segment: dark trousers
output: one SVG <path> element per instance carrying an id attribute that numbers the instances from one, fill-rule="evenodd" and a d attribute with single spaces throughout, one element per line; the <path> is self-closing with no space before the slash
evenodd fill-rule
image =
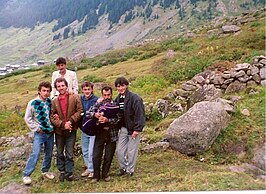
<path id="1" fill-rule="evenodd" d="M 57 167 L 60 172 L 64 172 L 65 171 L 66 176 L 69 176 L 73 174 L 74 166 L 74 147 L 76 139 L 76 131 L 72 131 L 71 133 L 66 131 L 63 136 L 61 136 L 57 134 L 55 135 L 57 152 Z"/>
<path id="2" fill-rule="evenodd" d="M 109 172 L 113 157 L 115 152 L 116 146 L 116 142 L 111 142 L 109 131 L 102 129 L 96 136 L 93 153 L 93 160 L 94 174 L 94 178 L 99 179 L 101 178 L 101 163 L 102 165 L 102 177 L 103 179 L 107 177 Z M 102 162 L 103 150 L 104 152 L 103 165 Z"/>

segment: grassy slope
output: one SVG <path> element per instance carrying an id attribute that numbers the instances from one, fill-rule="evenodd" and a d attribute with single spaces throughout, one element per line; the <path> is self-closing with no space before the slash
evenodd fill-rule
<path id="1" fill-rule="evenodd" d="M 135 176 L 131 179 L 124 177 L 115 176 L 118 166 L 117 161 L 115 157 L 111 172 L 113 178 L 110 183 L 101 182 L 93 186 L 87 179 L 72 183 L 67 182 L 61 183 L 55 181 L 43 181 L 40 176 L 40 163 L 33 175 L 34 184 L 31 188 L 31 192 L 103 192 L 162 191 L 185 191 L 218 190 L 252 190 L 265 189 L 265 181 L 250 174 L 232 172 L 228 169 L 229 165 L 239 164 L 251 161 L 253 148 L 264 141 L 265 98 L 265 88 L 258 87 L 259 94 L 249 95 L 244 92 L 240 94 L 243 98 L 237 105 L 237 110 L 233 115 L 229 126 L 223 130 L 210 150 L 194 157 L 189 157 L 170 150 L 150 154 L 140 153 Z M 245 61 L 249 62 L 252 56 L 265 53 L 261 44 L 265 39 L 263 20 L 244 25 L 241 33 L 236 37 L 215 38 L 209 39 L 204 36 L 193 39 L 179 39 L 170 41 L 161 45 L 150 45 L 129 60 L 98 68 L 92 68 L 90 62 L 83 62 L 89 68 L 76 71 L 80 80 L 89 75 L 98 78 L 104 77 L 106 82 L 112 85 L 115 78 L 120 75 L 124 75 L 132 80 L 131 89 L 139 93 L 146 102 L 154 102 L 159 98 L 163 96 L 199 71 L 198 67 L 205 68 L 209 65 L 226 68 L 238 62 Z M 17 104 L 21 106 L 23 112 L 27 102 L 35 96 L 37 86 L 40 80 L 50 80 L 52 68 L 47 67 L 42 70 L 14 76 L 2 79 L 0 83 L 0 109 L 0 120 L 1 136 L 10 136 L 24 134 L 28 131 L 22 116 L 15 114 L 10 111 Z M 163 119 L 157 117 L 147 122 L 143 136 L 147 141 L 142 143 L 141 148 L 147 144 L 156 142 L 163 138 L 163 134 L 174 116 Z M 21 178 L 22 171 L 24 166 L 13 166 L 0 176 L 1 188 L 11 182 L 22 183 Z M 244 155 L 225 149 L 227 145 L 239 145 L 244 146 Z M 84 170 L 81 156 L 76 159 L 76 174 L 78 175 Z M 169 48 L 176 50 L 176 56 L 172 59 L 165 58 L 165 51 Z M 144 60 L 136 60 L 152 50 L 157 51 L 157 55 Z M 248 108 L 251 113 L 251 117 L 245 117 L 239 113 L 242 108 Z M 18 81 L 22 78 L 26 78 L 28 83 L 19 85 Z M 111 58 L 111 54 L 102 57 L 104 61 Z M 217 48 L 210 52 L 207 48 L 211 46 Z M 52 171 L 57 172 L 54 163 Z M 3 111 L 5 105 L 9 111 Z M 200 158 L 204 158 L 204 162 L 199 162 Z M 78 65 L 70 63 L 70 67 Z M 165 49 L 158 50 L 158 46 Z M 156 127 L 160 131 L 154 131 Z"/>

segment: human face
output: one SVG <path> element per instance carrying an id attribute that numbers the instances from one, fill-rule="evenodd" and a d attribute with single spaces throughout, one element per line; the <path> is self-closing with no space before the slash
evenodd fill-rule
<path id="1" fill-rule="evenodd" d="M 66 64 L 60 63 L 62 64 L 58 64 L 57 66 L 57 70 L 58 69 L 60 74 L 64 74 L 66 71 Z"/>
<path id="2" fill-rule="evenodd" d="M 107 99 L 111 100 L 112 99 L 112 95 L 111 90 L 106 90 L 108 91 L 104 90 L 102 92 L 102 96 L 104 100 L 108 100 Z"/>
<path id="3" fill-rule="evenodd" d="M 86 86 L 82 88 L 82 91 L 85 97 L 88 98 L 92 95 L 93 91 L 94 90 L 90 87 Z"/>
<path id="4" fill-rule="evenodd" d="M 60 82 L 56 82 L 56 90 L 61 94 L 59 95 L 64 95 L 67 91 L 67 87 L 64 81 Z"/>
<path id="5" fill-rule="evenodd" d="M 118 92 L 122 95 L 124 95 L 126 91 L 128 86 L 124 84 L 122 85 L 118 84 L 117 87 L 116 87 Z"/>
<path id="6" fill-rule="evenodd" d="M 50 91 L 51 93 L 50 88 L 42 87 L 41 88 L 40 92 L 39 90 L 39 95 L 42 100 L 46 100 L 50 95 Z"/>

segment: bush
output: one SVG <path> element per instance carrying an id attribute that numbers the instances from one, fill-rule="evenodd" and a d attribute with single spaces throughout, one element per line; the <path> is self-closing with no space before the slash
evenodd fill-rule
<path id="1" fill-rule="evenodd" d="M 154 75 L 146 75 L 136 78 L 132 84 L 131 87 L 133 87 L 136 92 L 141 94 L 142 95 L 151 95 L 151 94 L 156 92 L 161 91 L 165 88 L 167 87 L 168 83 L 163 77 Z"/>

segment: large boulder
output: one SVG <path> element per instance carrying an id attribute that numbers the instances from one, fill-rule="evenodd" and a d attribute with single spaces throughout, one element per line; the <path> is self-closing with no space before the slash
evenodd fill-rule
<path id="1" fill-rule="evenodd" d="M 180 152 L 188 155 L 192 155 L 201 152 L 206 151 L 213 143 L 219 134 L 221 130 L 225 128 L 228 124 L 230 119 L 230 114 L 226 111 L 232 111 L 232 106 L 228 104 L 225 100 L 221 99 L 217 99 L 213 101 L 203 101 L 197 103 L 192 107 L 184 114 L 172 122 L 167 130 L 166 134 L 166 138 L 169 142 L 171 147 L 176 150 Z"/>

